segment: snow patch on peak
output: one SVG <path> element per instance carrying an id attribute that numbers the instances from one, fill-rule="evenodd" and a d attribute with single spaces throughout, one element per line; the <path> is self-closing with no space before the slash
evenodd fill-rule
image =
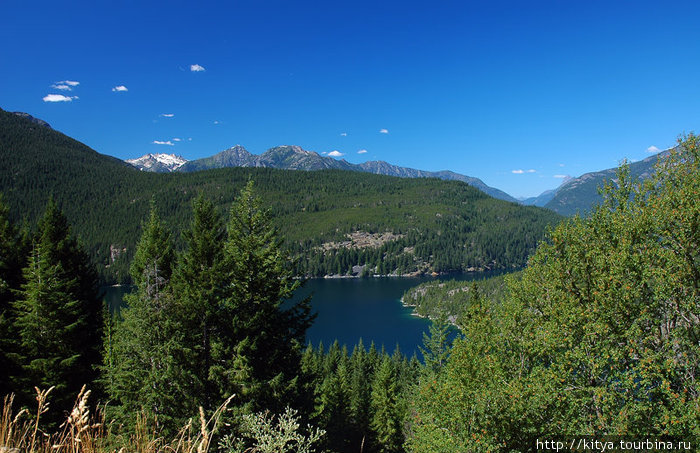
<path id="1" fill-rule="evenodd" d="M 176 170 L 186 163 L 187 159 L 174 154 L 156 153 L 150 153 L 135 159 L 129 159 L 125 161 L 141 170 L 150 171 L 171 172 Z"/>

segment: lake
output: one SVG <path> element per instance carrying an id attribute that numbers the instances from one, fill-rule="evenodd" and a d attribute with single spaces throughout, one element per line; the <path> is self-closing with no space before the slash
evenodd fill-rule
<path id="1" fill-rule="evenodd" d="M 391 353 L 398 344 L 404 354 L 411 356 L 414 352 L 420 356 L 418 346 L 422 345 L 423 332 L 428 332 L 430 321 L 413 316 L 411 308 L 403 307 L 399 299 L 406 290 L 421 283 L 438 279 L 449 279 L 468 280 L 479 279 L 495 274 L 467 273 L 442 277 L 391 278 L 393 277 L 353 279 L 309 279 L 297 293 L 296 297 L 312 296 L 312 306 L 317 318 L 307 333 L 307 340 L 317 347 L 321 341 L 326 348 L 336 340 L 345 345 L 351 350 L 361 337 L 367 348 L 372 341 L 380 349 L 382 345 Z M 119 306 L 125 293 L 129 293 L 130 287 L 105 287 L 105 298 L 111 308 Z"/>

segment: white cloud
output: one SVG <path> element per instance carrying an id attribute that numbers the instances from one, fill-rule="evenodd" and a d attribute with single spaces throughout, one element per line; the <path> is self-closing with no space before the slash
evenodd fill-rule
<path id="1" fill-rule="evenodd" d="M 173 144 L 172 141 L 168 140 L 169 141 L 162 141 L 154 140 L 151 144 L 162 145 L 174 146 L 174 142 Z"/>
<path id="2" fill-rule="evenodd" d="M 190 71 L 193 72 L 204 72 L 205 70 L 206 69 L 202 66 L 198 64 L 194 64 L 190 66 Z"/>
<path id="3" fill-rule="evenodd" d="M 651 145 L 653 146 L 648 147 L 646 151 L 649 153 L 657 153 L 661 151 L 660 149 L 655 146 Z"/>
<path id="4" fill-rule="evenodd" d="M 344 155 L 345 154 L 338 151 L 339 150 L 334 150 L 330 152 L 329 151 L 328 156 L 336 157 L 340 157 Z"/>
<path id="5" fill-rule="evenodd" d="M 361 149 L 356 152 L 359 154 L 364 154 L 368 152 L 366 149 Z"/>
<path id="6" fill-rule="evenodd" d="M 65 91 L 71 91 L 72 89 L 80 84 L 80 82 L 76 81 L 64 80 L 66 81 L 59 81 L 54 83 L 51 87 L 57 89 Z"/>
<path id="7" fill-rule="evenodd" d="M 565 164 L 561 163 L 560 162 L 559 167 L 565 167 Z"/>
<path id="8" fill-rule="evenodd" d="M 70 102 L 75 99 L 78 99 L 78 96 L 66 96 L 59 94 L 47 94 L 43 99 L 44 102 Z"/>
<path id="9" fill-rule="evenodd" d="M 557 174 L 553 176 L 554 178 L 563 179 L 567 178 L 569 176 L 567 175 L 561 174 Z"/>
<path id="10" fill-rule="evenodd" d="M 341 133 L 340 135 L 344 137 L 347 136 L 347 133 L 345 132 Z"/>
<path id="11" fill-rule="evenodd" d="M 216 120 L 212 123 L 216 125 L 220 124 L 220 121 Z"/>
<path id="12" fill-rule="evenodd" d="M 518 170 L 512 170 L 512 173 L 515 174 L 521 174 L 525 173 L 524 170 L 520 169 L 516 169 Z"/>
<path id="13" fill-rule="evenodd" d="M 380 129 L 380 131 L 379 132 L 383 134 L 387 134 L 390 132 L 386 129 Z"/>
<path id="14" fill-rule="evenodd" d="M 525 172 L 529 173 L 536 173 L 536 170 L 532 169 L 530 169 Z"/>
<path id="15" fill-rule="evenodd" d="M 115 92 L 124 92 L 128 91 L 128 89 L 127 87 L 123 85 L 119 85 L 112 88 L 112 91 Z"/>
<path id="16" fill-rule="evenodd" d="M 164 113 L 159 115 L 161 117 L 171 118 L 174 117 L 174 114 L 170 113 Z"/>
<path id="17" fill-rule="evenodd" d="M 192 141 L 192 140 L 191 136 L 189 139 L 188 137 L 188 141 Z"/>
<path id="18" fill-rule="evenodd" d="M 172 140 L 176 142 L 179 142 L 183 140 L 180 138 L 173 138 Z"/>

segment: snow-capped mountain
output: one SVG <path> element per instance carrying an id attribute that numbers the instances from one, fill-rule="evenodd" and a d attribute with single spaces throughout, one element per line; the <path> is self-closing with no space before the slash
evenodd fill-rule
<path id="1" fill-rule="evenodd" d="M 149 153 L 136 159 L 129 159 L 125 161 L 138 169 L 145 171 L 158 172 L 171 172 L 177 170 L 188 161 L 184 158 L 174 154 L 169 154 L 161 153 L 153 154 Z"/>

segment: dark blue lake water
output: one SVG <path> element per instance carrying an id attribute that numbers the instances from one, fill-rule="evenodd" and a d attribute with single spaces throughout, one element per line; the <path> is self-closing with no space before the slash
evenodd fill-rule
<path id="1" fill-rule="evenodd" d="M 298 292 L 297 297 L 312 295 L 312 306 L 317 315 L 316 321 L 307 333 L 307 340 L 316 346 L 321 342 L 327 347 L 336 340 L 352 349 L 361 337 L 367 347 L 372 341 L 379 349 L 382 345 L 391 353 L 398 344 L 402 352 L 410 357 L 415 352 L 420 356 L 418 346 L 422 344 L 422 334 L 428 330 L 430 324 L 428 320 L 412 316 L 412 310 L 401 305 L 400 298 L 406 290 L 423 282 L 436 279 L 432 277 L 404 278 L 380 278 L 352 279 L 309 279 Z M 130 287 L 108 287 L 105 296 L 110 307 L 120 306 L 124 294 L 129 291 Z M 440 278 L 467 280 L 485 278 L 484 273 L 454 275 Z"/>

